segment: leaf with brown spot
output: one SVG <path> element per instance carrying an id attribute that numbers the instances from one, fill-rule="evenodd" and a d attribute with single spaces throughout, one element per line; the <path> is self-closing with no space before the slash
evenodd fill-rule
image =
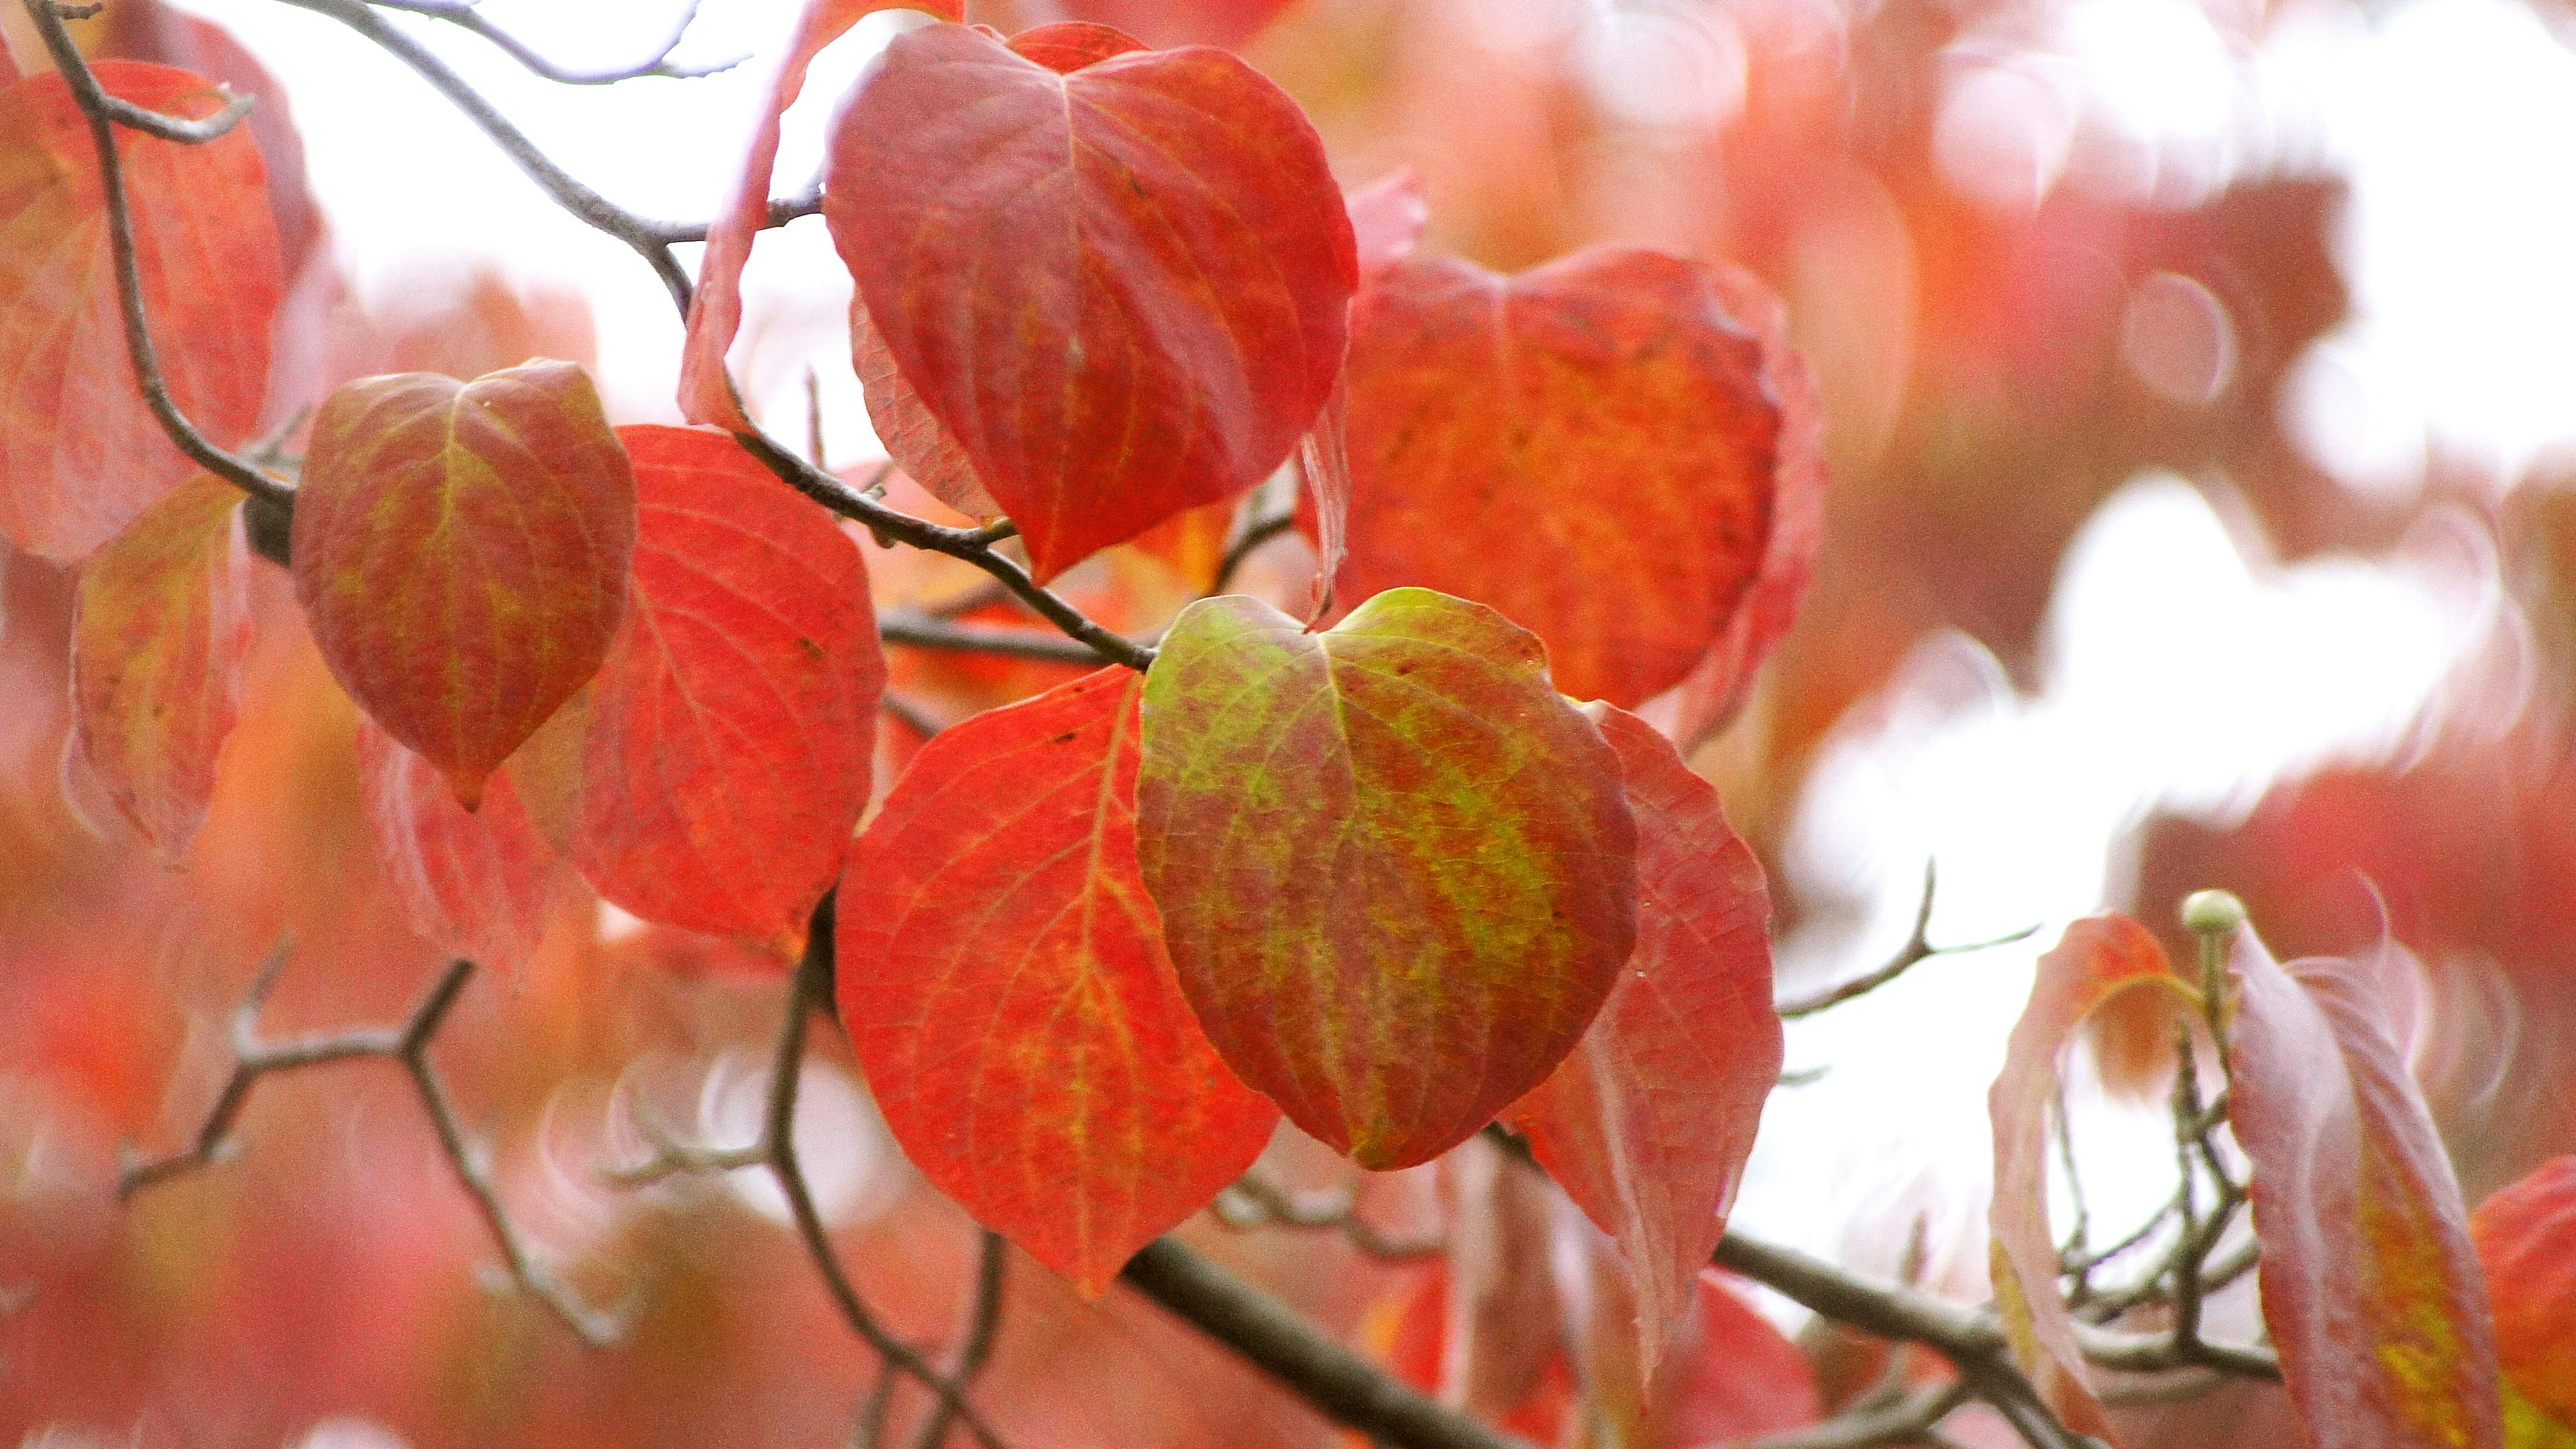
<path id="1" fill-rule="evenodd" d="M 316 414 L 293 519 L 292 571 L 315 641 L 335 677 L 387 732 L 437 766 L 469 810 L 491 772 L 599 669 L 624 615 L 637 520 L 633 471 L 586 375 L 570 363 L 538 361 L 466 383 L 419 373 L 361 379 L 338 389 Z"/>

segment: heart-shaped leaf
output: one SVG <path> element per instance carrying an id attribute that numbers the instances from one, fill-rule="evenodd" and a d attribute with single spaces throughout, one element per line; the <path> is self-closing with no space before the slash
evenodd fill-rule
<path id="1" fill-rule="evenodd" d="M 1124 52 L 1063 75 L 972 28 L 934 25 L 898 38 L 834 123 L 825 210 L 864 307 L 903 377 L 970 461 L 974 476 L 1017 524 L 1041 580 L 1169 516 L 1253 486 L 1278 467 L 1315 418 L 1340 371 L 1355 264 L 1350 225 L 1315 133 L 1292 101 L 1239 60 L 1220 51 Z"/>
<path id="2" fill-rule="evenodd" d="M 316 642 L 336 678 L 389 733 L 439 768 L 469 810 L 489 773 L 597 671 L 623 618 L 637 520 L 633 471 L 587 377 L 571 363 L 538 361 L 463 383 L 428 373 L 360 379 L 337 390 L 316 415 L 293 518 L 292 572 Z"/>
<path id="3" fill-rule="evenodd" d="M 1222 1057 L 1309 1133 L 1379 1170 L 1421 1163 L 1461 1141 L 1546 1077 L 1582 1035 L 1628 958 L 1636 936 L 1636 836 L 1616 757 L 1595 727 L 1551 688 L 1538 641 L 1488 608 L 1411 588 L 1373 598 L 1331 632 L 1312 634 L 1262 602 L 1233 596 L 1200 601 L 1178 616 L 1146 681 L 1139 854 L 1184 991 Z"/>
<path id="4" fill-rule="evenodd" d="M 1729 314 L 1716 268 L 1648 251 L 1590 251 L 1508 278 L 1452 258 L 1406 255 L 1375 274 L 1353 313 L 1348 428 L 1352 494 L 1340 596 L 1354 600 L 1400 584 L 1431 587 L 1486 603 L 1539 634 L 1564 691 L 1630 707 L 1682 680 L 1725 630 L 1752 588 L 1772 533 L 1781 412 L 1764 387 L 1762 345 Z"/>
<path id="5" fill-rule="evenodd" d="M 1090 1294 L 1102 1291 L 1136 1249 L 1201 1208 L 1259 1157 L 1279 1118 L 1276 1107 L 1236 1080 L 1211 1048 L 1178 989 L 1155 908 L 1137 871 L 1134 809 L 1140 677 L 1113 667 L 946 730 L 925 745 L 852 851 L 838 901 L 838 1002 L 881 1111 L 914 1163 L 944 1192 Z"/>
<path id="6" fill-rule="evenodd" d="M 0 533 L 26 551 L 62 560 L 85 556 L 190 474 L 193 466 L 169 440 L 143 399 L 130 359 L 108 229 L 105 193 L 92 134 L 64 78 L 48 71 L 0 89 Z M 218 446 L 233 446 L 257 425 L 270 363 L 270 328 L 282 296 L 278 243 L 260 154 L 246 125 L 210 142 L 190 146 L 120 127 L 114 133 L 131 211 L 144 306 L 173 403 Z M 189 72 L 137 62 L 99 61 L 92 68 L 109 94 L 167 114 L 199 118 L 219 112 L 228 98 L 211 83 Z"/>
<path id="7" fill-rule="evenodd" d="M 71 658 L 79 746 L 112 799 L 166 857 L 177 857 L 203 822 L 210 802 L 218 753 L 236 718 L 249 642 L 248 551 L 240 525 L 242 493 L 223 481 L 201 473 L 152 505 L 85 563 L 79 579 Z"/>

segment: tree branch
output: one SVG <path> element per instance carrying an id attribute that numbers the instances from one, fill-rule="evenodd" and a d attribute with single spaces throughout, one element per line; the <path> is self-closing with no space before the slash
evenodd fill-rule
<path id="1" fill-rule="evenodd" d="M 962 1389 L 973 1381 L 988 1361 L 998 1334 L 1007 1263 L 1007 1242 L 1000 1234 L 987 1229 L 980 1232 L 976 1283 L 955 1363 L 951 1366 L 950 1380 Z M 916 1441 L 916 1449 L 940 1449 L 947 1441 L 956 1416 L 954 1399 L 939 1402 Z"/>
<path id="2" fill-rule="evenodd" d="M 955 622 L 908 609 L 889 609 L 878 617 L 880 637 L 887 643 L 934 650 L 990 654 L 1031 660 L 1096 667 L 1113 661 L 1089 644 L 1053 633 Z"/>
<path id="3" fill-rule="evenodd" d="M 1927 860 L 1921 902 L 1909 940 L 1888 963 L 1866 974 L 1805 997 L 1778 1004 L 1777 1013 L 1786 1020 L 1811 1015 L 1873 991 L 1900 977 L 1917 964 L 1936 956 L 1975 952 L 2027 939 L 2040 928 L 2036 925 L 1985 941 L 1934 948 L 1928 943 L 1927 932 L 1934 904 L 1937 875 L 1935 863 Z"/>
<path id="4" fill-rule="evenodd" d="M 87 121 L 96 154 L 106 206 L 109 237 L 130 364 L 140 392 L 165 434 L 193 462 L 258 498 L 279 504 L 292 503 L 293 487 L 211 443 L 178 408 L 161 369 L 143 298 L 131 207 L 114 132 L 115 123 L 131 125 L 174 140 L 203 141 L 229 128 L 249 102 L 236 97 L 223 113 L 204 122 L 182 123 L 106 95 L 50 0 L 22 0 Z M 226 114 L 232 119 L 205 134 L 168 135 L 159 125 L 211 127 Z"/>
<path id="5" fill-rule="evenodd" d="M 378 7 L 416 14 L 453 24 L 489 42 L 540 78 L 567 85 L 596 86 L 649 77 L 688 79 L 716 74 L 740 65 L 745 56 L 703 68 L 678 68 L 667 63 L 670 55 L 684 39 L 700 8 L 697 0 L 688 0 L 675 26 L 649 59 L 633 66 L 601 71 L 581 71 L 561 67 L 486 20 L 468 0 L 369 0 Z"/>

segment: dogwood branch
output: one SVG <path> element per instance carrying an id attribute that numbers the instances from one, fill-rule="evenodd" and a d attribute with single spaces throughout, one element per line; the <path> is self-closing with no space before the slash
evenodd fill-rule
<path id="1" fill-rule="evenodd" d="M 595 71 L 575 70 L 559 66 L 514 37 L 490 23 L 469 0 L 369 0 L 380 8 L 411 13 L 447 22 L 480 37 L 541 78 L 567 85 L 592 86 L 650 77 L 697 78 L 719 73 L 739 65 L 746 56 L 701 68 L 684 68 L 671 65 L 668 58 L 684 39 L 699 10 L 698 0 L 689 0 L 671 31 L 649 59 L 628 67 Z"/>
<path id="2" fill-rule="evenodd" d="M 1906 944 L 1887 963 L 1867 973 L 1808 996 L 1778 1004 L 1777 1013 L 1785 1019 L 1794 1019 L 1819 1012 L 1873 991 L 1897 979 L 1918 964 L 1934 957 L 1980 951 L 2026 939 L 2040 929 L 2037 925 L 1984 941 L 1933 948 L 1928 941 L 1928 926 L 1933 911 L 1937 880 L 1936 863 L 1927 860 L 1922 895 L 1913 928 Z"/>

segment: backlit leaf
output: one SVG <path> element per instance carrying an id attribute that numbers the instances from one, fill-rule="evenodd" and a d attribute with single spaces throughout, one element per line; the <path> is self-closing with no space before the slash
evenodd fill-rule
<path id="1" fill-rule="evenodd" d="M 2058 945 L 2042 957 L 2028 1003 L 2008 1040 L 2006 1062 L 1988 1095 L 1994 1142 L 1991 1265 L 1999 1311 L 2019 1361 L 2063 1420 L 2083 1433 L 2105 1434 L 2105 1413 L 2094 1393 L 2058 1283 L 2059 1250 L 2049 1219 L 2047 1192 L 2049 1116 L 2059 1095 L 2063 1057 L 2087 1018 L 2130 991 L 2155 991 L 2183 1001 L 2195 996 L 2173 972 L 2157 940 L 2134 919 L 2114 911 L 2073 922 Z"/>
<path id="2" fill-rule="evenodd" d="M 1374 277 L 1354 309 L 1349 375 L 1350 551 L 1339 576 L 1342 597 L 1353 600 L 1399 584 L 1431 587 L 1489 604 L 1544 639 L 1560 689 L 1630 707 L 1682 680 L 1728 628 L 1753 586 L 1772 533 L 1780 409 L 1763 387 L 1761 345 L 1730 313 L 1714 267 L 1647 251 L 1589 251 L 1510 278 L 1452 258 L 1409 255 Z"/>
<path id="3" fill-rule="evenodd" d="M 503 969 L 521 963 L 534 952 L 544 933 L 549 893 L 562 865 L 532 822 L 508 768 L 492 775 L 479 809 L 469 813 L 459 805 L 431 765 L 364 718 L 358 732 L 358 764 L 367 817 L 388 873 L 418 934 L 442 952 Z"/>
<path id="4" fill-rule="evenodd" d="M 29 552 L 64 560 L 86 555 L 188 475 L 194 466 L 170 442 L 142 399 L 128 353 L 93 138 L 63 77 L 48 70 L 0 90 L 0 533 Z M 282 293 L 278 245 L 261 158 L 247 126 L 193 147 L 119 127 L 115 133 L 132 213 L 144 304 L 173 401 L 217 446 L 239 444 L 257 423 L 270 363 L 270 326 Z M 209 81 L 183 71 L 136 62 L 100 61 L 93 70 L 109 93 L 161 112 L 198 118 L 221 110 L 226 98 Z"/>
<path id="5" fill-rule="evenodd" d="M 1214 1053 L 1178 990 L 1155 907 L 1137 871 L 1134 806 L 1140 676 L 1114 667 L 948 729 L 925 744 L 852 851 L 838 901 L 838 1002 L 881 1111 L 912 1160 L 936 1186 L 1050 1267 L 1096 1295 L 1139 1247 L 1196 1211 L 1247 1169 L 1271 1138 L 1278 1109 L 1236 1080 Z"/>
<path id="6" fill-rule="evenodd" d="M 2527 1415 L 2557 1420 L 2561 1432 L 2576 1440 L 2576 1157 L 2559 1157 L 2486 1199 L 2469 1223 L 2493 1310 L 2497 1357 L 2506 1385 L 2522 1398 Z M 2520 1434 L 2509 1431 L 2508 1440 L 2520 1444 Z"/>
<path id="7" fill-rule="evenodd" d="M 1346 196 L 1346 206 L 1352 221 L 1359 272 L 1364 285 L 1415 250 L 1428 224 L 1427 198 L 1418 175 L 1408 168 L 1399 170 Z"/>
<path id="8" fill-rule="evenodd" d="M 1583 1034 L 1631 952 L 1636 932 L 1635 834 L 1616 758 L 1595 727 L 1552 689 L 1538 641 L 1488 608 L 1411 588 L 1373 598 L 1331 632 L 1311 634 L 1269 606 L 1240 596 L 1205 600 L 1182 612 L 1146 682 L 1139 855 L 1184 989 L 1222 1057 L 1309 1133 L 1376 1170 L 1422 1163 L 1462 1140 L 1547 1076 Z"/>
<path id="9" fill-rule="evenodd" d="M 971 460 L 902 375 L 860 297 L 853 295 L 850 312 L 854 362 L 870 422 L 889 458 L 925 490 L 960 513 L 989 521 L 1004 511 L 976 479 Z"/>
<path id="10" fill-rule="evenodd" d="M 539 361 L 463 383 L 429 373 L 360 379 L 337 390 L 315 417 L 293 520 L 292 571 L 316 642 L 335 677 L 389 733 L 438 767 L 470 810 L 488 774 L 597 671 L 624 614 L 636 525 L 634 474 L 586 376 L 572 364 Z"/>
<path id="11" fill-rule="evenodd" d="M 1782 1030 L 1772 1002 L 1768 895 L 1759 861 L 1726 824 L 1715 788 L 1691 772 L 1661 734 L 1615 706 L 1585 707 L 1619 758 L 1637 831 L 1638 920 L 1635 948 L 1611 995 L 1578 1046 L 1540 1087 L 1512 1107 L 1506 1121 L 1529 1140 L 1533 1154 L 1589 1218 L 1617 1241 L 1636 1279 L 1642 1370 L 1655 1369 L 1666 1334 L 1689 1306 L 1722 1230 L 1783 1055 Z"/>
<path id="12" fill-rule="evenodd" d="M 2230 1121 L 2252 1165 L 2251 1202 L 2262 1249 L 2259 1295 L 2290 1397 L 2313 1445 L 2347 1449 L 2435 1445 L 2488 1449 L 2502 1443 L 2497 1357 L 2484 1282 L 2455 1180 L 2426 1106 L 2391 1035 L 2385 1009 L 2358 962 L 2316 957 L 2281 968 L 2247 929 L 2240 933 L 2231 963 L 2239 991 L 2232 1047 Z"/>
<path id="13" fill-rule="evenodd" d="M 1182 510 L 1258 484 L 1284 460 L 1323 406 L 1340 369 L 1355 267 L 1349 222 L 1314 131 L 1291 100 L 1237 59 L 1216 50 L 1123 53 L 1063 76 L 973 28 L 937 25 L 900 36 L 834 122 L 825 210 L 862 302 L 904 377 L 970 460 L 975 477 L 1018 525 L 1041 580 Z"/>
<path id="14" fill-rule="evenodd" d="M 1096 22 L 1140 36 L 1148 43 L 1167 47 L 1199 44 L 1233 46 L 1248 40 L 1270 20 L 1286 8 L 1289 0 L 1071 0 L 1059 8 L 1079 20 Z"/>
<path id="15" fill-rule="evenodd" d="M 864 17 L 888 9 L 915 9 L 953 21 L 963 18 L 963 0 L 808 0 L 758 119 L 744 170 L 723 212 L 709 228 L 696 289 L 691 299 L 683 345 L 678 398 L 685 419 L 743 432 L 752 427 L 726 371 L 726 356 L 741 324 L 740 278 L 766 218 L 784 111 L 797 100 L 814 55 Z"/>
<path id="16" fill-rule="evenodd" d="M 703 430 L 647 425 L 619 429 L 635 468 L 637 527 L 627 620 L 585 701 L 579 818 L 571 836 L 574 856 L 601 896 L 641 917 L 699 931 L 769 938 L 798 930 L 835 877 L 870 791 L 877 705 L 885 676 L 861 554 L 828 515 L 772 475 L 730 436 Z"/>
<path id="17" fill-rule="evenodd" d="M 239 522 L 243 494 L 222 480 L 201 473 L 152 505 L 87 561 L 80 573 L 71 653 L 76 726 L 81 749 L 110 798 L 166 856 L 177 857 L 207 815 L 218 753 L 236 718 L 249 639 L 248 550 Z"/>

